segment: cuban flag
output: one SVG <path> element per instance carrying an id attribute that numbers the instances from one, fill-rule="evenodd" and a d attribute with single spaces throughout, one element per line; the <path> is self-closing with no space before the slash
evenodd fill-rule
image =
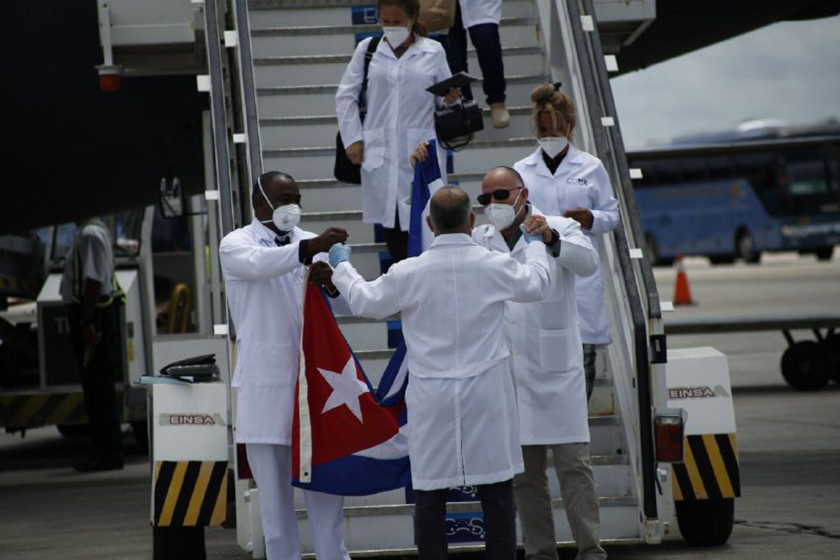
<path id="1" fill-rule="evenodd" d="M 318 287 L 307 284 L 304 306 L 304 318 L 299 375 L 292 431 L 293 486 L 338 495 L 366 495 L 404 487 L 410 483 L 410 474 L 407 443 L 403 429 L 405 422 L 404 388 L 399 388 L 385 400 L 379 398 L 341 332 L 323 293 Z"/>
<path id="2" fill-rule="evenodd" d="M 404 399 L 408 378 L 405 343 L 401 343 L 395 351 L 377 387 L 373 387 L 342 334 L 324 294 L 318 288 L 307 284 L 304 306 L 300 366 L 292 431 L 293 475 L 292 484 L 298 487 L 338 495 L 367 495 L 410 486 L 410 469 L 405 427 L 407 417 Z M 432 234 L 425 221 L 430 194 L 443 184 L 437 157 L 431 157 L 416 166 L 412 190 L 412 206 L 408 252 L 409 256 L 419 255 L 431 242 Z M 429 154 L 437 154 L 436 140 L 429 141 Z"/>
<path id="3" fill-rule="evenodd" d="M 444 184 L 437 155 L 438 154 L 437 141 L 433 139 L 428 141 L 428 152 L 430 156 L 423 162 L 418 163 L 415 167 L 415 172 L 412 184 L 411 209 L 411 216 L 409 232 L 408 250 L 407 255 L 411 257 L 417 256 L 431 244 L 433 235 L 426 222 L 428 214 L 428 202 L 432 194 Z"/>

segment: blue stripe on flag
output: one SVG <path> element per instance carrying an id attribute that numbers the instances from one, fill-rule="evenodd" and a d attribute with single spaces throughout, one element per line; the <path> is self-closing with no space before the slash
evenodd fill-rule
<path id="1" fill-rule="evenodd" d="M 442 177 L 437 156 L 437 141 L 431 138 L 428 142 L 428 149 L 429 157 L 423 162 L 418 162 L 415 166 L 414 178 L 412 184 L 411 207 L 411 216 L 408 245 L 408 257 L 416 257 L 424 250 L 422 229 L 426 227 L 423 215 L 430 197 L 430 185 L 436 181 L 440 181 Z"/>

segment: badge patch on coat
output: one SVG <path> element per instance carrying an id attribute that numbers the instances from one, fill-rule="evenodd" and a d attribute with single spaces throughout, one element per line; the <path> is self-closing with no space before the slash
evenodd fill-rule
<path id="1" fill-rule="evenodd" d="M 582 177 L 569 177 L 567 180 L 568 183 L 573 184 L 579 185 L 586 186 L 589 184 L 587 179 L 586 179 Z"/>

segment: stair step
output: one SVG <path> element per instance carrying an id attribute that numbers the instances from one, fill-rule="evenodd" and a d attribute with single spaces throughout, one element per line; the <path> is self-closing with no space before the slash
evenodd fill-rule
<path id="1" fill-rule="evenodd" d="M 332 179 L 311 179 L 297 181 L 302 191 L 302 201 L 307 211 L 322 212 L 330 212 L 340 208 L 351 208 L 359 206 L 361 199 L 361 186 L 356 184 L 342 183 Z M 485 173 L 457 173 L 447 175 L 448 183 L 457 184 L 468 193 L 472 201 L 476 202 L 476 197 L 480 192 L 481 182 Z"/>
<path id="2" fill-rule="evenodd" d="M 351 33 L 378 33 L 382 31 L 382 27 L 377 24 L 329 24 L 325 25 L 296 25 L 292 26 L 278 25 L 259 27 L 252 26 L 251 37 L 274 37 L 316 35 L 327 35 Z M 538 21 L 532 17 L 503 17 L 500 21 L 500 28 L 512 26 L 533 25 Z"/>
<path id="3" fill-rule="evenodd" d="M 261 87 L 257 88 L 259 115 L 264 118 L 304 115 L 330 115 L 335 113 L 335 96 L 337 89 L 337 83 L 332 83 L 321 85 L 310 85 Z M 531 92 L 536 85 L 547 81 L 547 76 L 538 73 L 526 75 L 512 75 L 506 76 L 507 87 L 506 92 L 508 102 L 513 105 L 524 105 L 529 103 Z M 482 79 L 472 85 L 473 96 L 483 104 Z"/>
<path id="4" fill-rule="evenodd" d="M 414 504 L 390 504 L 388 505 L 360 506 L 344 506 L 344 518 L 380 516 L 413 516 L 414 510 Z M 633 496 L 621 496 L 617 497 L 599 497 L 599 504 L 600 508 L 621 507 L 635 507 L 639 501 Z M 482 510 L 479 501 L 472 502 L 447 502 L 447 513 L 470 513 Z M 552 508 L 563 510 L 563 499 L 552 499 Z M 296 509 L 297 519 L 307 519 L 306 509 Z"/>
<path id="5" fill-rule="evenodd" d="M 352 23 L 352 6 L 367 6 L 371 8 L 366 23 L 375 24 L 376 13 L 374 0 L 340 2 L 336 1 L 325 2 L 324 0 L 299 0 L 295 1 L 281 0 L 249 0 L 249 11 L 252 28 L 259 28 L 273 27 L 287 25 L 291 22 L 299 26 L 348 25 Z M 534 17 L 536 13 L 533 0 L 505 0 L 502 4 L 502 18 L 519 17 Z"/>
<path id="6" fill-rule="evenodd" d="M 318 55 L 270 56 L 253 58 L 257 88 L 324 83 L 339 83 L 352 54 L 320 54 Z M 536 46 L 503 48 L 503 55 L 506 66 L 526 74 L 537 74 L 544 73 L 545 67 L 542 48 Z M 468 67 L 479 69 L 475 51 L 470 49 L 468 56 Z"/>
<path id="7" fill-rule="evenodd" d="M 521 137 L 504 140 L 483 141 L 477 139 L 464 149 L 454 154 L 454 171 L 460 173 L 485 173 L 495 165 L 510 165 L 530 154 L 536 147 L 536 140 L 532 137 Z M 330 146 L 320 146 L 263 150 L 264 169 L 275 169 L 289 173 L 298 180 L 319 179 L 332 172 L 334 166 L 335 148 L 334 144 Z"/>
<path id="8" fill-rule="evenodd" d="M 378 25 L 328 25 L 320 26 L 272 27 L 252 30 L 252 41 L 254 56 L 258 58 L 276 56 L 311 55 L 327 52 L 352 52 L 356 46 L 359 35 L 381 34 L 382 28 Z M 538 34 L 535 20 L 531 18 L 509 18 L 502 22 L 500 29 L 501 44 L 506 48 L 533 47 L 538 45 Z"/>
<path id="9" fill-rule="evenodd" d="M 321 145 L 334 141 L 338 128 L 337 118 L 334 114 L 326 115 L 261 118 L 260 123 L 262 147 L 267 150 L 304 145 Z M 504 140 L 510 137 L 521 137 L 533 134 L 534 130 L 532 123 L 530 106 L 517 106 L 508 108 L 512 118 L 509 128 L 497 129 L 492 126 L 492 117 L 489 109 L 484 109 L 484 129 L 476 134 L 476 139 L 485 140 Z"/>

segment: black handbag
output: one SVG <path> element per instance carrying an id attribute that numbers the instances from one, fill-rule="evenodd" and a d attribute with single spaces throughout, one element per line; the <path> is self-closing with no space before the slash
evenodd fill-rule
<path id="1" fill-rule="evenodd" d="M 340 131 L 336 134 L 336 151 L 334 169 L 334 176 L 338 181 L 355 184 L 361 184 L 361 166 L 352 163 L 347 156 L 341 136 Z M 366 105 L 366 94 L 368 82 L 368 72 L 370 63 L 374 53 L 380 41 L 380 37 L 374 37 L 369 43 L 366 51 L 364 63 L 363 80 L 358 102 L 361 122 L 363 123 L 367 112 Z"/>
<path id="2" fill-rule="evenodd" d="M 474 133 L 483 130 L 483 115 L 479 106 L 473 101 L 467 101 L 454 106 L 438 109 L 435 114 L 435 126 L 438 139 L 443 147 L 455 151 L 459 150 L 467 145 L 473 138 Z"/>

